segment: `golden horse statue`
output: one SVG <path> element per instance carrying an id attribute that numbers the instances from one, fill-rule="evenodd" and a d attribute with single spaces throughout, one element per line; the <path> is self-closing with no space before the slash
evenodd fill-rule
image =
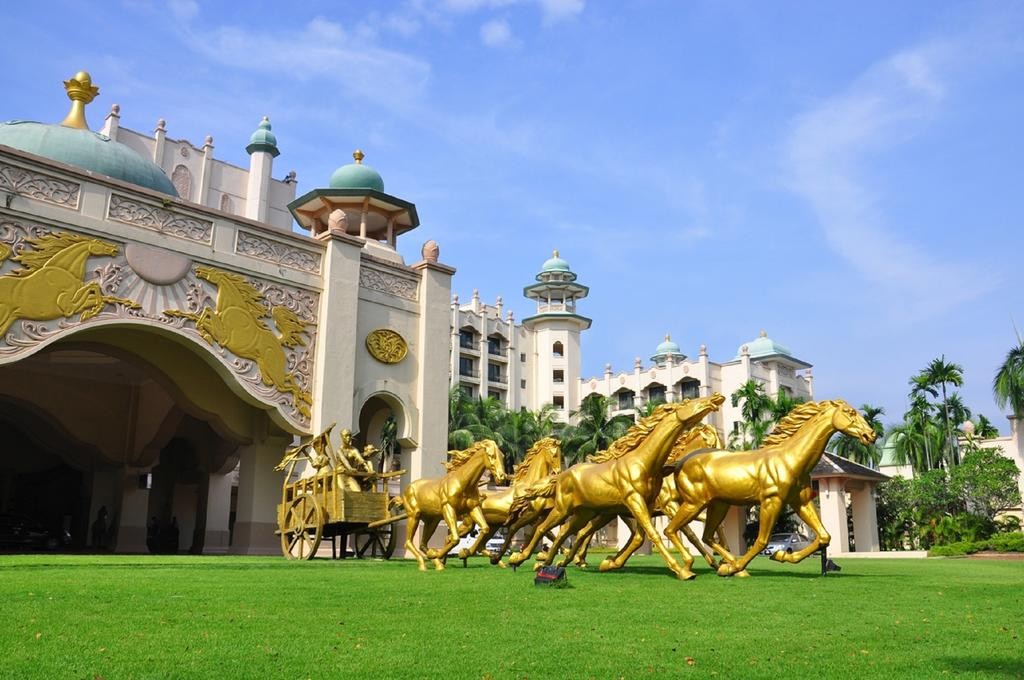
<path id="1" fill-rule="evenodd" d="M 168 316 L 185 318 L 193 321 L 201 337 L 211 345 L 216 343 L 236 356 L 256 362 L 264 385 L 292 395 L 295 409 L 304 416 L 309 417 L 312 400 L 308 391 L 304 391 L 287 368 L 286 347 L 304 346 L 306 342 L 302 335 L 306 324 L 286 307 L 278 306 L 268 309 L 260 292 L 242 276 L 198 264 L 195 268 L 197 277 L 208 281 L 217 287 L 216 309 L 206 306 L 197 314 L 176 310 L 168 310 L 163 313 Z M 269 316 L 273 319 L 278 332 L 272 332 L 263 319 Z"/>
<path id="2" fill-rule="evenodd" d="M 547 437 L 539 440 L 527 451 L 522 462 L 514 470 L 511 486 L 482 496 L 481 507 L 490 531 L 480 531 L 475 542 L 469 549 L 460 550 L 459 557 L 463 559 L 476 554 L 483 554 L 491 558 L 493 563 L 505 566 L 500 560 L 515 533 L 526 524 L 509 530 L 502 550 L 495 555 L 491 555 L 485 550 L 480 550 L 500 527 L 508 525 L 511 517 L 510 510 L 516 494 L 551 475 L 561 472 L 561 444 L 556 438 Z M 467 531 L 460 528 L 460 535 L 464 535 Z"/>
<path id="3" fill-rule="evenodd" d="M 503 462 L 503 453 L 493 440 L 483 440 L 462 451 L 449 451 L 451 460 L 445 463 L 448 474 L 441 478 L 428 478 L 416 480 L 406 487 L 402 495 L 391 502 L 393 506 L 404 507 L 408 517 L 405 548 L 418 559 L 420 571 L 426 571 L 425 557 L 433 560 L 437 570 L 444 569 L 444 558 L 450 549 L 459 543 L 460 532 L 468 532 L 475 523 L 483 534 L 491 530 L 483 513 L 478 483 L 484 472 L 488 470 L 496 483 L 503 483 L 506 478 Z M 448 542 L 442 550 L 426 550 L 426 544 L 443 518 L 448 528 Z M 413 539 L 419 522 L 423 523 L 420 546 L 416 546 Z M 460 527 L 459 519 L 467 516 L 473 521 Z"/>
<path id="4" fill-rule="evenodd" d="M 86 262 L 92 256 L 114 257 L 119 253 L 119 246 L 101 240 L 67 232 L 57 232 L 25 240 L 31 247 L 10 258 L 12 249 L 2 243 L 0 261 L 9 258 L 23 267 L 0 277 L 0 337 L 4 336 L 14 322 L 19 319 L 42 321 L 81 315 L 81 322 L 98 315 L 106 304 L 120 304 L 137 309 L 140 305 L 131 300 L 105 295 L 96 281 L 84 282 Z"/>
<path id="5" fill-rule="evenodd" d="M 783 507 L 788 504 L 817 535 L 805 549 L 789 554 L 779 550 L 771 557 L 776 561 L 797 563 L 831 541 L 814 506 L 810 473 L 819 460 L 833 432 L 840 431 L 866 444 L 872 444 L 878 435 L 861 414 L 843 400 L 802 403 L 780 421 L 765 440 L 762 448 L 750 451 L 731 451 L 717 450 L 696 452 L 683 460 L 674 474 L 681 504 L 664 533 L 678 549 L 682 549 L 677 531 L 706 508 L 704 539 L 724 558 L 717 574 L 747 576 L 745 569 L 751 559 L 764 549 Z M 752 547 L 738 560 L 727 548 L 713 540 L 713 534 L 724 519 L 730 505 L 760 505 L 759 533 Z"/>
<path id="6" fill-rule="evenodd" d="M 515 503 L 514 511 L 534 497 L 554 497 L 553 509 L 540 524 L 526 547 L 508 560 L 513 565 L 521 564 L 533 553 L 540 538 L 550 529 L 567 522 L 540 564 L 550 564 L 564 539 L 578 532 L 597 516 L 630 513 L 662 556 L 669 568 L 682 580 L 695 577 L 688 567 L 684 569 L 676 562 L 652 524 L 650 510 L 662 487 L 663 467 L 680 433 L 696 424 L 708 414 L 719 409 L 726 399 L 717 392 L 711 396 L 658 406 L 654 413 L 638 422 L 608 449 L 609 458 L 602 462 L 577 465 L 546 481 L 536 484 Z"/>
<path id="7" fill-rule="evenodd" d="M 675 466 L 688 454 L 703 449 L 719 449 L 724 445 L 714 426 L 702 423 L 686 431 L 677 439 L 662 470 L 667 473 L 662 482 L 662 486 L 652 508 L 652 517 L 663 516 L 672 517 L 678 511 L 679 501 L 674 475 Z M 606 515 L 594 520 L 581 530 L 573 547 L 558 565 L 564 567 L 571 561 L 581 567 L 586 568 L 586 554 L 594 533 L 616 517 Z M 621 517 L 631 529 L 630 538 L 616 556 L 607 558 L 599 565 L 602 572 L 621 568 L 643 543 L 645 537 L 631 518 Z M 681 529 L 691 544 L 698 549 L 712 568 L 717 568 L 713 553 L 693 532 L 686 524 Z M 602 452 L 589 458 L 589 462 L 601 462 L 608 453 Z M 719 533 L 719 541 L 724 545 L 724 537 Z"/>

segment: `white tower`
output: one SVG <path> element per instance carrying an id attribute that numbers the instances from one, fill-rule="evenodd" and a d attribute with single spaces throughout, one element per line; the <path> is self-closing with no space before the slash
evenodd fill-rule
<path id="1" fill-rule="evenodd" d="M 541 272 L 536 275 L 536 283 L 524 288 L 524 296 L 537 301 L 537 313 L 522 321 L 522 326 L 529 331 L 533 342 L 532 370 L 527 383 L 528 402 L 539 406 L 550 403 L 555 405 L 558 419 L 568 421 L 569 413 L 579 408 L 580 350 L 580 333 L 591 326 L 592 320 L 576 313 L 576 301 L 587 297 L 589 288 L 576 282 L 577 277 L 555 249 L 552 257 L 543 264 Z"/>

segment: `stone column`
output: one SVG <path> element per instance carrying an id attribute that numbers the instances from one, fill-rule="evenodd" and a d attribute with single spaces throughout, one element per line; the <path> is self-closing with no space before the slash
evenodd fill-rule
<path id="1" fill-rule="evenodd" d="M 338 422 L 339 428 L 351 426 L 350 418 L 353 411 L 353 396 L 356 348 L 359 344 L 357 331 L 360 255 L 364 242 L 339 230 L 321 232 L 316 238 L 326 242 L 323 267 L 324 289 L 321 296 L 316 347 L 316 371 L 313 388 L 313 415 L 311 429 L 319 434 L 332 422 Z"/>
<path id="2" fill-rule="evenodd" d="M 280 554 L 280 541 L 274 533 L 277 528 L 276 506 L 281 502 L 282 475 L 273 469 L 283 456 L 286 448 L 292 443 L 290 438 L 279 436 L 273 437 L 265 435 L 253 443 L 239 448 L 240 468 L 236 518 L 233 541 L 229 551 L 234 554 Z"/>
<path id="3" fill-rule="evenodd" d="M 124 471 L 121 476 L 121 497 L 120 504 L 116 511 L 119 524 L 116 538 L 115 551 L 119 553 L 145 553 L 149 551 L 146 544 L 147 516 L 149 501 L 149 490 L 139 488 L 139 476 L 137 471 Z M 91 535 L 91 524 L 95 519 L 94 515 L 90 520 L 90 533 Z M 110 520 L 115 520 L 111 515 Z M 89 540 L 93 539 L 90 534 Z"/>
<path id="4" fill-rule="evenodd" d="M 862 487 L 851 492 L 851 501 L 853 516 L 855 547 L 855 552 L 876 552 L 880 550 L 879 536 L 876 513 L 875 482 L 863 482 Z"/>
<path id="5" fill-rule="evenodd" d="M 841 554 L 849 552 L 849 541 L 846 514 L 846 495 L 844 489 L 844 480 L 837 478 L 825 478 L 819 480 L 819 492 L 818 499 L 821 519 L 826 529 L 831 536 L 831 543 L 828 550 L 831 555 Z"/>
<path id="6" fill-rule="evenodd" d="M 455 269 L 431 260 L 424 260 L 411 267 L 420 274 L 419 323 L 417 342 L 420 354 L 419 361 L 420 371 L 416 391 L 420 420 L 416 425 L 416 448 L 412 451 L 401 484 L 405 489 L 412 481 L 424 477 L 436 477 L 444 472 L 443 464 L 447 449 L 447 401 L 446 397 L 448 348 L 444 341 L 449 332 L 447 311 L 451 294 L 451 279 Z M 397 554 L 404 554 L 405 521 L 394 526 L 400 538 Z M 440 531 L 444 529 L 443 522 L 431 546 L 442 540 Z M 483 346 L 482 361 L 488 355 Z"/>
<path id="7" fill-rule="evenodd" d="M 229 536 L 230 512 L 233 471 L 225 474 L 210 473 L 208 480 L 208 491 L 206 511 L 205 539 L 203 550 L 204 554 L 222 554 L 227 552 L 229 548 Z"/>

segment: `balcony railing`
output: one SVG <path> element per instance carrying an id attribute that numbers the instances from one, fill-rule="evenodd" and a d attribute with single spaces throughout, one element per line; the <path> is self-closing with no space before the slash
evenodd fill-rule
<path id="1" fill-rule="evenodd" d="M 488 354 L 496 356 L 504 356 L 505 352 L 499 347 L 489 346 L 488 347 Z"/>
<path id="2" fill-rule="evenodd" d="M 476 349 L 476 344 L 471 339 L 469 340 L 465 339 L 460 336 L 459 345 L 461 348 L 468 349 Z"/>
<path id="3" fill-rule="evenodd" d="M 459 375 L 467 377 L 477 378 L 481 377 L 479 371 L 469 368 L 459 367 Z"/>
<path id="4" fill-rule="evenodd" d="M 506 376 L 501 375 L 497 374 L 488 374 L 488 382 L 496 384 L 507 385 L 508 381 Z"/>

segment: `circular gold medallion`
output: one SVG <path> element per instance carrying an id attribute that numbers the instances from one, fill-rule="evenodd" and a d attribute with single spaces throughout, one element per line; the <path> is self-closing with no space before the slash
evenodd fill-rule
<path id="1" fill-rule="evenodd" d="M 408 347 L 406 342 L 399 333 L 389 329 L 378 329 L 369 333 L 366 338 L 366 347 L 370 354 L 377 360 L 387 364 L 397 364 L 405 358 L 408 352 Z"/>

